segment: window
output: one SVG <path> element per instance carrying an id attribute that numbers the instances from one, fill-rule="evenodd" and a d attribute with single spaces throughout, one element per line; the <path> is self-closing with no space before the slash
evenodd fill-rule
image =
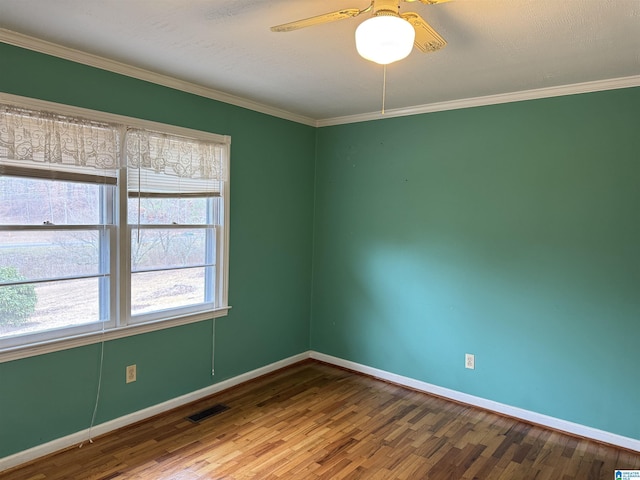
<path id="1" fill-rule="evenodd" d="M 129 222 L 131 253 L 131 312 L 134 319 L 143 318 L 151 313 L 173 308 L 182 308 L 203 303 L 215 304 L 216 233 L 216 215 L 218 203 L 216 198 L 183 199 L 182 198 L 140 198 L 140 219 L 136 218 L 135 202 L 131 202 Z M 182 217 L 182 221 L 175 221 Z"/>
<path id="2" fill-rule="evenodd" d="M 223 147 L 218 144 L 206 143 L 156 132 L 133 130 L 126 131 L 126 153 L 128 164 L 128 206 L 129 244 L 131 251 L 131 277 L 130 302 L 133 321 L 153 319 L 172 309 L 197 310 L 204 306 L 217 307 L 222 294 L 216 281 L 216 268 L 220 261 L 217 257 L 222 222 L 220 209 Z"/>
<path id="3" fill-rule="evenodd" d="M 106 122 L 0 104 L 0 351 L 83 338 L 90 344 L 96 333 L 109 333 L 113 338 L 139 332 L 140 328 L 155 329 L 227 314 L 227 302 L 228 200 L 224 197 L 229 185 L 227 180 L 229 138 L 131 119 L 126 123 Z"/>
<path id="4" fill-rule="evenodd" d="M 88 330 L 83 326 L 111 320 L 110 292 L 114 290 L 110 256 L 114 242 L 113 205 L 113 187 L 60 180 L 42 180 L 3 175 L 0 179 L 1 216 L 2 226 L 0 236 L 0 338 L 12 337 L 65 327 L 73 327 L 75 334 Z"/>

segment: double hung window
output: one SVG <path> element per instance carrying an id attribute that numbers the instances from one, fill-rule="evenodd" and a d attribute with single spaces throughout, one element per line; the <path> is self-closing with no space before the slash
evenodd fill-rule
<path id="1" fill-rule="evenodd" d="M 223 145 L 198 142 L 162 133 L 139 130 L 128 130 L 126 137 L 126 155 L 128 163 L 128 206 L 129 244 L 131 251 L 131 313 L 133 321 L 162 317 L 164 310 L 179 308 L 186 311 L 199 310 L 204 303 L 214 309 L 222 296 L 222 283 L 216 281 L 216 269 L 222 260 L 219 256 L 222 229 L 221 206 Z"/>
<path id="2" fill-rule="evenodd" d="M 227 314 L 228 203 L 225 195 L 228 190 L 228 137 L 115 116 L 111 122 L 2 104 L 0 108 L 0 352 L 81 338 L 90 343 L 97 333 L 118 336 Z"/>

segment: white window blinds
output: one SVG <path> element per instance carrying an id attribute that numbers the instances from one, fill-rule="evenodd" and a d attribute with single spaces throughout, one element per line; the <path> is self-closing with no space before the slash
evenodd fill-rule
<path id="1" fill-rule="evenodd" d="M 0 104 L 0 174 L 24 176 L 38 178 L 55 178 L 65 180 L 115 184 L 119 165 L 120 136 L 118 127 L 112 124 L 50 113 L 30 110 Z"/>
<path id="2" fill-rule="evenodd" d="M 146 197 L 181 196 L 219 196 L 226 177 L 224 170 L 225 156 L 229 145 L 208 141 L 202 141 L 184 137 L 139 129 L 128 129 L 126 135 L 126 146 L 128 189 L 131 195 Z"/>

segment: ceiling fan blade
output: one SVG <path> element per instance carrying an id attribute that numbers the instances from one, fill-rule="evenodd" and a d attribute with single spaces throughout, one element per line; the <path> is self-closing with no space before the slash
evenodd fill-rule
<path id="1" fill-rule="evenodd" d="M 403 0 L 401 1 L 412 3 L 410 2 L 420 1 L 421 3 L 430 5 L 448 2 L 448 1 L 452 1 L 450 0 Z"/>
<path id="2" fill-rule="evenodd" d="M 287 32 L 310 26 L 354 17 L 366 11 L 354 8 L 355 9 L 345 9 L 333 12 L 296 21 L 272 27 L 271 26 L 271 31 L 276 32 Z"/>
<path id="3" fill-rule="evenodd" d="M 411 12 L 401 14 L 401 17 L 408 21 L 414 28 L 416 33 L 415 37 L 414 46 L 423 52 L 434 52 L 446 46 L 447 42 L 421 17 L 417 13 Z"/>

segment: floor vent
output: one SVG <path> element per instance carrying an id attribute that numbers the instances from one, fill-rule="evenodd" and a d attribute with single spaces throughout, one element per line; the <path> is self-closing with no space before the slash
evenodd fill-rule
<path id="1" fill-rule="evenodd" d="M 199 422 L 205 419 L 228 410 L 230 407 L 222 404 L 218 404 L 187 417 L 187 419 L 195 423 Z"/>

